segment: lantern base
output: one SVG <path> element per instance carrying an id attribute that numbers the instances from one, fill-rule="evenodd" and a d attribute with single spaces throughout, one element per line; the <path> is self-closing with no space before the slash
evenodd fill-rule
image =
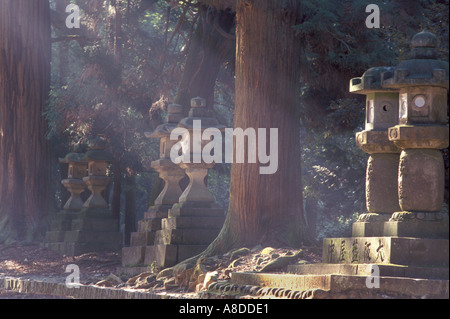
<path id="1" fill-rule="evenodd" d="M 403 211 L 394 213 L 388 222 L 384 223 L 384 236 L 412 237 L 421 238 L 434 238 L 449 239 L 449 219 L 447 213 L 439 212 L 413 212 Z"/>
<path id="2" fill-rule="evenodd" d="M 357 220 L 352 226 L 352 237 L 366 237 L 383 236 L 384 230 L 384 223 L 390 220 L 391 214 L 366 213 L 360 215 Z"/>
<path id="3" fill-rule="evenodd" d="M 73 256 L 89 252 L 93 252 L 109 250 L 116 251 L 121 247 L 122 237 L 118 229 L 118 220 L 113 217 L 110 210 L 106 209 L 85 208 L 76 212 L 64 212 L 57 215 L 52 222 L 50 230 L 46 234 L 45 246 L 69 256 Z"/>

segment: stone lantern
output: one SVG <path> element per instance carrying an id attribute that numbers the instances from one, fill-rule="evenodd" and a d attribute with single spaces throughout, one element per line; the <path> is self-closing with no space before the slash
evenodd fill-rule
<path id="1" fill-rule="evenodd" d="M 205 146 L 210 143 L 212 139 L 202 140 L 202 133 L 208 128 L 214 128 L 222 132 L 225 128 L 215 119 L 208 116 L 205 99 L 197 97 L 191 100 L 191 108 L 188 117 L 184 118 L 178 123 L 178 127 L 184 129 L 181 143 L 185 146 L 189 145 L 189 152 L 190 162 L 181 161 L 178 165 L 185 171 L 189 178 L 189 184 L 179 198 L 178 202 L 169 209 L 167 218 L 163 218 L 161 222 L 161 229 L 156 232 L 153 246 L 148 246 L 145 251 L 144 265 L 156 264 L 163 267 L 172 266 L 181 261 L 201 253 L 216 238 L 224 222 L 224 210 L 217 205 L 213 196 L 206 186 L 205 181 L 209 169 L 215 166 L 214 162 L 208 163 L 203 160 L 202 151 Z"/>
<path id="2" fill-rule="evenodd" d="M 448 298 L 449 259 L 448 216 L 440 211 L 442 202 L 444 167 L 440 150 L 448 145 L 448 127 L 446 121 L 448 78 L 448 64 L 436 59 L 436 38 L 428 32 L 421 32 L 412 38 L 412 59 L 402 62 L 395 68 L 374 68 L 367 70 L 361 78 L 351 79 L 350 92 L 367 95 L 367 113 L 365 129 L 356 135 L 356 144 L 370 155 L 366 176 L 367 214 L 362 214 L 365 218 L 354 223 L 352 237 L 323 238 L 322 263 L 289 265 L 286 270 L 287 274 L 233 273 L 231 277 L 232 284 L 247 285 L 264 282 L 269 289 L 285 288 L 291 290 L 294 282 L 299 284 L 294 287 L 306 293 L 305 298 L 314 298 L 315 291 L 328 292 L 317 298 L 348 298 L 351 289 L 351 298 L 385 298 L 389 296 L 396 298 Z"/>
<path id="3" fill-rule="evenodd" d="M 447 123 L 447 92 L 449 85 L 449 68 L 448 63 L 437 59 L 437 37 L 429 32 L 424 31 L 415 35 L 411 41 L 411 59 L 400 62 L 396 67 L 393 73 L 382 74 L 382 87 L 399 90 L 399 124 L 389 128 L 389 139 L 402 150 L 400 157 L 398 180 L 399 184 L 399 203 L 401 210 L 393 214 L 389 222 L 385 224 L 385 236 L 438 237 L 448 237 L 448 215 L 440 212 L 444 198 L 445 169 L 441 149 L 448 147 L 449 139 L 449 129 Z"/>
<path id="4" fill-rule="evenodd" d="M 83 158 L 85 154 L 72 152 L 68 154 L 63 158 L 59 158 L 59 163 L 68 163 L 68 178 L 61 181 L 64 187 L 69 191 L 71 195 L 65 204 L 63 208 L 65 210 L 80 210 L 83 206 L 83 202 L 80 196 L 81 193 L 85 190 L 86 186 L 85 182 L 82 180 L 87 174 L 87 162 Z"/>
<path id="5" fill-rule="evenodd" d="M 182 137 L 182 143 L 189 143 L 190 157 L 190 162 L 180 162 L 180 167 L 184 169 L 190 180 L 189 184 L 179 199 L 179 206 L 195 206 L 208 207 L 216 201 L 213 196 L 207 188 L 204 181 L 209 169 L 215 166 L 215 162 L 207 163 L 201 159 L 202 155 L 202 151 L 206 144 L 210 143 L 211 140 L 200 138 L 206 128 L 216 128 L 223 132 L 225 128 L 222 124 L 221 126 L 216 119 L 207 116 L 206 100 L 202 98 L 198 97 L 191 100 L 191 108 L 189 112 L 189 116 L 183 119 L 179 122 L 178 126 L 187 130 L 187 134 Z M 195 127 L 195 120 L 201 121 L 201 126 Z"/>
<path id="6" fill-rule="evenodd" d="M 88 142 L 89 149 L 85 154 L 71 153 L 59 161 L 69 163 L 68 179 L 62 181 L 63 185 L 71 192 L 71 197 L 66 204 L 62 213 L 56 215 L 52 221 L 50 229 L 46 234 L 46 247 L 55 250 L 67 255 L 73 256 L 89 252 L 109 250 L 117 250 L 121 245 L 121 235 L 118 228 L 119 221 L 113 217 L 107 203 L 103 198 L 101 193 L 110 181 L 107 175 L 107 165 L 112 159 L 112 154 L 106 150 L 106 142 L 98 137 Z M 90 197 L 83 203 L 79 195 L 87 187 L 91 193 Z"/>
<path id="7" fill-rule="evenodd" d="M 366 174 L 366 205 L 368 213 L 361 214 L 358 219 L 353 225 L 353 236 L 358 237 L 383 235 L 384 222 L 388 220 L 394 212 L 399 210 L 397 190 L 398 189 L 397 176 L 400 149 L 388 139 L 388 128 L 398 123 L 398 92 L 394 89 L 381 88 L 381 73 L 386 72 L 392 72 L 394 68 L 386 67 L 374 67 L 366 71 L 362 77 L 350 79 L 350 92 L 366 95 L 366 108 L 365 129 L 356 134 L 356 144 L 364 151 L 370 155 L 368 160 Z"/>
<path id="8" fill-rule="evenodd" d="M 90 197 L 86 201 L 83 206 L 85 208 L 108 208 L 108 204 L 103 197 L 101 193 L 106 188 L 110 181 L 110 179 L 107 175 L 107 171 L 108 163 L 112 161 L 112 154 L 106 150 L 107 145 L 105 140 L 99 137 L 96 137 L 90 141 L 88 145 L 89 149 L 85 154 L 84 159 L 88 164 L 88 176 L 84 177 L 83 179 L 91 193 Z"/>
<path id="9" fill-rule="evenodd" d="M 155 200 L 155 205 L 149 207 L 142 220 L 138 221 L 138 231 L 131 233 L 130 247 L 122 247 L 122 265 L 126 267 L 140 265 L 144 263 L 146 247 L 154 244 L 155 235 L 157 231 L 161 230 L 161 220 L 168 217 L 168 210 L 177 202 L 182 192 L 180 182 L 185 176 L 184 170 L 170 160 L 170 150 L 178 141 L 169 139 L 172 130 L 177 127 L 178 122 L 183 118 L 182 111 L 182 106 L 177 104 L 169 104 L 166 123 L 159 125 L 152 133 L 146 132 L 145 134 L 146 138 L 160 138 L 160 159 L 151 162 L 151 167 L 159 173 L 159 177 L 164 180 L 164 188 Z"/>
<path id="10" fill-rule="evenodd" d="M 71 230 L 72 220 L 78 217 L 83 207 L 83 201 L 79 195 L 86 189 L 86 184 L 82 179 L 87 175 L 87 163 L 84 159 L 84 153 L 72 152 L 69 153 L 63 158 L 58 159 L 60 163 L 68 164 L 68 174 L 67 178 L 62 180 L 61 184 L 70 192 L 70 196 L 63 207 L 63 209 L 54 216 L 51 221 L 50 226 L 45 235 L 45 245 L 50 248 L 56 250 L 61 250 L 61 242 L 64 242 L 65 238 L 66 232 Z"/>
<path id="11" fill-rule="evenodd" d="M 185 176 L 184 170 L 170 160 L 170 151 L 177 142 L 178 141 L 170 139 L 170 134 L 173 129 L 177 127 L 178 122 L 183 118 L 182 113 L 182 106 L 177 104 L 170 104 L 168 107 L 167 123 L 160 125 L 151 133 L 144 133 L 147 138 L 160 138 L 160 157 L 158 160 L 151 162 L 151 167 L 159 173 L 159 177 L 164 180 L 165 184 L 163 189 L 155 201 L 155 205 L 171 205 L 168 207 L 164 207 L 166 212 L 173 204 L 177 202 L 182 192 L 179 183 L 181 179 Z"/>

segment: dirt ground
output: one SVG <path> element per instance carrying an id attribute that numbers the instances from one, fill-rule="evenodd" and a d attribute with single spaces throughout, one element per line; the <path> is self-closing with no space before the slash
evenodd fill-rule
<path id="1" fill-rule="evenodd" d="M 68 265 L 75 264 L 80 268 L 80 282 L 86 284 L 91 284 L 96 282 L 108 275 L 115 272 L 116 268 L 120 265 L 120 254 L 116 252 L 88 253 L 78 256 L 73 257 L 65 256 L 59 253 L 40 246 L 39 244 L 29 244 L 13 243 L 8 245 L 0 245 L 0 273 L 6 275 L 24 278 L 43 278 L 52 279 L 65 278 L 70 274 L 65 272 Z"/>
<path id="2" fill-rule="evenodd" d="M 138 283 L 130 275 L 126 275 L 120 271 L 121 261 L 120 252 L 105 252 L 87 253 L 73 257 L 67 256 L 40 246 L 40 244 L 25 244 L 16 242 L 6 245 L 0 245 L 0 276 L 10 276 L 63 283 L 70 272 L 66 272 L 66 267 L 71 264 L 77 265 L 80 270 L 80 283 L 85 284 L 92 284 L 120 288 L 131 288 Z M 231 251 L 223 255 L 210 257 L 202 261 L 202 266 L 205 271 L 216 271 L 218 280 L 224 281 L 230 279 L 230 273 L 237 271 L 262 271 L 269 264 L 273 265 L 273 262 L 283 256 L 290 256 L 288 264 L 299 263 L 315 263 L 320 262 L 321 250 L 314 247 L 305 247 L 301 251 L 288 248 L 276 248 L 257 246 L 250 249 L 242 249 L 238 251 Z M 166 291 L 192 293 L 194 287 L 182 286 L 177 278 L 165 279 L 165 282 L 156 280 L 156 272 L 162 269 L 156 269 L 155 273 L 147 276 L 144 288 L 141 281 L 138 288 L 151 289 L 156 292 L 162 292 Z M 10 291 L 0 290 L 0 299 L 40 299 L 59 298 L 54 296 L 34 294 L 22 294 Z M 282 263 L 282 265 L 274 268 L 272 267 L 264 272 L 286 272 L 287 263 Z"/>

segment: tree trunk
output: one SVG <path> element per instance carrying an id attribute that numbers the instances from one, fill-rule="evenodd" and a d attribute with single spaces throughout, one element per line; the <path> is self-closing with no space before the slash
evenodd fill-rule
<path id="1" fill-rule="evenodd" d="M 299 119 L 297 100 L 299 94 L 298 87 L 299 59 L 300 45 L 292 26 L 298 22 L 299 7 L 300 1 L 292 0 L 275 1 L 269 0 L 248 1 L 237 0 L 236 92 L 234 124 L 235 128 L 255 128 L 278 129 L 278 171 L 273 174 L 261 175 L 259 171 L 260 163 L 233 163 L 231 173 L 230 202 L 228 214 L 223 228 L 218 237 L 207 250 L 208 254 L 222 253 L 232 248 L 245 246 L 250 247 L 260 243 L 296 247 L 309 240 L 303 211 L 300 161 Z"/>
<path id="2" fill-rule="evenodd" d="M 58 43 L 58 54 L 57 52 L 58 58 L 59 67 L 58 78 L 58 85 L 62 87 L 67 84 L 67 78 L 69 74 L 69 45 L 68 41 L 62 41 Z M 67 4 L 66 0 L 56 0 L 55 3 L 55 9 L 59 15 L 63 16 L 66 14 L 65 11 Z M 60 30 L 56 30 L 56 34 L 59 36 L 63 36 L 66 34 Z"/>
<path id="3" fill-rule="evenodd" d="M 61 88 L 67 84 L 67 78 L 69 74 L 69 43 L 66 41 L 62 41 L 57 44 L 58 50 L 57 49 L 58 72 L 58 84 Z M 70 197 L 70 192 L 59 182 L 60 197 L 61 201 L 60 209 L 62 209 L 65 204 Z M 62 16 L 66 15 L 65 10 L 67 5 L 65 0 L 55 0 L 55 9 L 58 14 Z M 60 163 L 59 168 L 61 180 L 67 178 L 68 169 L 68 165 Z M 64 36 L 64 33 L 60 30 L 56 28 L 55 33 L 59 36 Z"/>
<path id="4" fill-rule="evenodd" d="M 217 76 L 219 72 L 221 65 L 229 58 L 229 54 L 234 47 L 234 41 L 225 38 L 216 30 L 219 28 L 225 32 L 229 32 L 234 23 L 234 15 L 227 11 L 212 11 L 206 7 L 200 5 L 199 10 L 200 18 L 193 36 L 180 85 L 179 85 L 175 103 L 182 105 L 184 108 L 184 112 L 187 116 L 190 106 L 190 100 L 195 97 L 199 96 L 206 99 L 208 108 L 212 108 L 214 103 L 214 90 Z"/>
<path id="5" fill-rule="evenodd" d="M 50 80 L 50 57 L 51 53 L 50 30 L 50 10 L 48 0 L 1 0 L 0 5 L 0 242 L 11 239 L 32 240 L 42 234 L 51 201 L 51 158 L 49 146 L 45 137 L 47 126 L 42 114 L 48 95 Z"/>

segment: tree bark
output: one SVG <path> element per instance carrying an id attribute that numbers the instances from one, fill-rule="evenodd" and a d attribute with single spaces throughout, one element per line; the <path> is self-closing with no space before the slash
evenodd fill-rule
<path id="1" fill-rule="evenodd" d="M 190 100 L 195 97 L 199 96 L 206 99 L 206 103 L 207 107 L 212 108 L 214 104 L 214 90 L 217 76 L 219 72 L 221 65 L 229 58 L 229 54 L 234 47 L 234 42 L 224 38 L 213 25 L 216 20 L 216 25 L 228 33 L 234 24 L 234 14 L 227 11 L 213 11 L 204 6 L 199 6 L 199 12 L 200 18 L 193 36 L 185 66 L 182 78 L 179 85 L 175 103 L 182 105 L 184 109 L 186 116 L 190 108 Z"/>
<path id="2" fill-rule="evenodd" d="M 67 82 L 67 78 L 69 74 L 69 43 L 66 41 L 62 41 L 58 43 L 58 62 L 59 66 L 58 71 L 58 83 L 60 87 L 64 86 Z M 66 15 L 65 10 L 67 4 L 65 0 L 56 0 L 55 3 L 55 10 L 61 15 Z M 60 36 L 66 35 L 60 30 L 56 30 L 56 34 Z"/>
<path id="3" fill-rule="evenodd" d="M 67 78 L 69 74 L 69 43 L 66 41 L 62 41 L 57 44 L 58 78 L 58 85 L 61 87 L 65 86 L 67 82 Z M 70 192 L 59 182 L 59 188 L 61 196 L 61 205 L 60 209 L 62 209 L 65 204 L 70 197 Z M 66 14 L 65 11 L 67 5 L 65 0 L 55 0 L 55 9 L 58 14 L 62 16 Z M 59 168 L 61 180 L 67 178 L 68 169 L 68 165 L 59 163 Z M 55 33 L 60 36 L 64 36 L 63 32 L 56 28 Z"/>
<path id="4" fill-rule="evenodd" d="M 261 243 L 273 245 L 296 247 L 309 240 L 303 211 L 300 162 L 299 120 L 297 99 L 299 95 L 298 86 L 300 44 L 292 28 L 298 21 L 300 1 L 292 0 L 275 1 L 269 0 L 248 1 L 237 0 L 236 84 L 235 107 L 234 128 L 255 128 L 278 129 L 278 170 L 275 174 L 261 175 L 259 171 L 260 163 L 233 163 L 231 172 L 230 203 L 227 218 L 220 234 L 207 250 L 207 254 L 222 253 L 232 248 L 245 246 L 250 247 Z"/>
<path id="5" fill-rule="evenodd" d="M 46 219 L 49 213 L 49 205 L 51 201 L 51 161 L 50 148 L 45 137 L 47 126 L 42 114 L 48 96 L 50 81 L 50 59 L 51 51 L 50 28 L 50 10 L 48 0 L 1 0 L 0 5 L 0 242 L 7 240 L 32 240 L 43 233 Z"/>

